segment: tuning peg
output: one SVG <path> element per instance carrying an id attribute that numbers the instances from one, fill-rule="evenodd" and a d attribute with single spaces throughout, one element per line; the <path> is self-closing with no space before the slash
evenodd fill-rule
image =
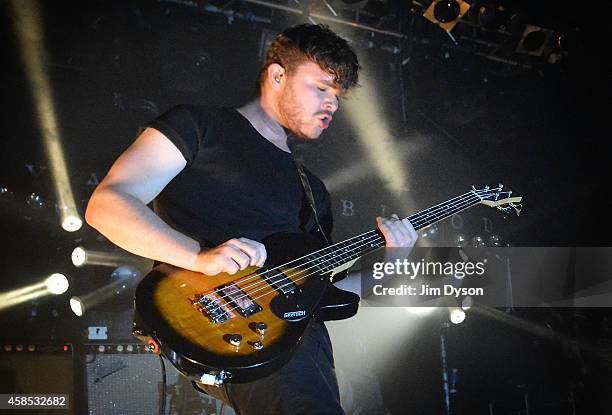
<path id="1" fill-rule="evenodd" d="M 506 215 L 509 213 L 511 208 L 508 206 L 497 206 L 498 209 Z"/>
<path id="2" fill-rule="evenodd" d="M 500 184 L 499 182 L 498 187 L 501 189 L 499 190 L 503 189 L 503 185 L 504 186 L 501 182 Z"/>
<path id="3" fill-rule="evenodd" d="M 523 209 L 522 204 L 516 203 L 510 203 L 510 205 L 515 211 L 517 216 L 520 216 L 520 213 L 522 210 Z"/>
<path id="4" fill-rule="evenodd" d="M 488 185 L 486 186 L 485 186 L 484 190 L 488 191 L 489 189 L 490 191 L 490 187 Z"/>

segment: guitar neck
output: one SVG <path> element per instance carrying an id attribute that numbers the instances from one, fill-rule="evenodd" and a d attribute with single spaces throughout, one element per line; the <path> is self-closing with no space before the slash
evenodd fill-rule
<path id="1" fill-rule="evenodd" d="M 415 230 L 419 230 L 445 219 L 461 211 L 471 207 L 479 203 L 482 199 L 473 191 L 471 191 L 439 204 L 407 217 L 413 226 Z"/>
<path id="2" fill-rule="evenodd" d="M 319 273 L 326 273 L 348 262 L 352 261 L 385 245 L 385 240 L 380 230 L 375 229 L 334 244 L 292 261 L 284 266 L 308 268 L 313 268 Z M 479 203 L 482 199 L 475 192 L 471 191 L 407 217 L 416 231 L 422 229 Z"/>

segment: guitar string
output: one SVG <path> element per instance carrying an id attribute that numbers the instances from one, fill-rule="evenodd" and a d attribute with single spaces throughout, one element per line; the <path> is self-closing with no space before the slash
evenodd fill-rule
<path id="1" fill-rule="evenodd" d="M 479 200 L 483 200 L 472 191 L 456 197 L 427 209 L 412 216 L 425 216 L 423 217 L 417 217 L 414 222 L 415 226 L 419 226 L 431 216 L 435 212 L 424 213 L 436 207 L 435 211 L 445 210 L 446 211 L 450 208 L 457 208 L 457 202 L 453 206 L 449 203 L 459 198 L 464 199 L 459 201 L 460 206 L 463 207 L 461 204 L 465 202 L 466 197 L 471 197 L 471 195 L 475 195 Z M 244 279 L 233 281 L 233 283 L 238 284 L 260 277 L 267 273 L 274 271 L 276 271 L 282 267 L 286 267 L 290 264 L 310 255 L 315 255 L 323 251 L 332 247 L 337 244 L 322 248 L 317 251 L 310 253 L 286 263 L 260 273 L 256 273 Z M 251 285 L 244 287 L 237 286 L 235 290 L 225 294 L 211 303 L 220 302 L 220 300 L 242 290 L 246 292 L 247 289 L 256 285 L 265 284 L 266 286 L 271 283 L 262 278 L 260 280 Z M 339 243 L 340 244 L 356 239 L 356 241 L 347 246 L 344 246 L 345 249 L 357 243 L 363 242 L 366 235 L 370 233 L 378 234 L 377 230 L 372 230 Z M 330 250 L 332 251 L 318 258 L 308 261 L 300 265 L 302 266 L 314 261 L 320 260 L 326 256 L 335 254 L 334 250 Z M 210 291 L 202 295 L 202 297 L 214 293 L 214 291 Z M 440 216 L 436 216 L 433 223 L 438 220 L 439 220 Z M 287 276 L 280 276 L 279 279 L 283 279 Z M 239 300 L 245 297 L 240 297 L 235 300 Z M 450 205 L 448 206 L 440 206 L 442 205 Z M 272 285 L 275 281 L 271 281 Z M 371 238 L 372 236 L 367 237 Z"/>
<path id="2" fill-rule="evenodd" d="M 282 288 L 292 284 L 293 283 L 298 281 L 311 275 L 317 274 L 322 272 L 318 270 L 314 273 L 309 274 L 295 281 L 292 281 L 291 278 L 301 272 L 306 271 L 314 267 L 310 267 L 305 269 L 303 268 L 299 269 L 298 271 L 293 274 L 289 275 L 286 273 L 280 275 L 278 280 L 269 282 L 263 279 L 261 279 L 253 284 L 246 287 L 238 287 L 238 289 L 219 297 L 214 301 L 211 302 L 211 304 L 216 304 L 218 309 L 221 303 L 220 299 L 225 299 L 233 294 L 242 290 L 246 294 L 242 296 L 233 300 L 238 301 L 246 297 L 249 295 L 266 288 L 270 285 L 279 282 L 279 280 L 287 279 L 291 280 L 286 284 L 280 286 L 277 288 Z M 383 240 L 378 233 L 377 230 L 372 230 L 359 236 L 364 236 L 369 233 L 375 233 L 366 239 L 362 238 L 359 240 L 348 246 L 350 246 L 361 243 L 365 240 L 369 241 L 370 239 L 378 237 L 381 240 Z M 320 260 L 326 256 L 330 255 L 334 256 L 335 252 L 332 251 L 325 255 L 319 258 L 316 258 L 301 265 L 306 265 L 309 263 L 313 263 Z M 333 270 L 338 264 L 345 263 L 353 259 L 346 260 L 341 258 L 340 262 L 336 264 L 332 264 L 332 268 L 329 270 Z M 474 200 L 469 202 L 466 204 L 461 204 L 459 211 L 469 206 L 470 202 L 477 202 Z M 262 287 L 251 291 L 247 291 L 247 289 L 258 285 L 262 285 Z M 350 255 L 356 255 L 356 257 L 362 256 L 364 253 L 360 251 Z M 358 245 L 358 249 L 369 244 L 368 243 Z M 250 279 L 256 278 L 259 275 L 253 275 Z M 437 216 L 435 220 L 439 220 L 440 216 Z M 416 220 L 417 226 L 419 225 L 419 220 Z M 276 292 L 274 289 L 269 292 L 270 293 Z M 237 307 L 235 307 L 229 311 L 234 311 Z M 207 295 L 215 291 L 212 291 L 204 295 Z M 453 208 L 456 208 L 458 205 L 454 205 Z M 278 268 L 285 266 L 283 265 L 277 267 Z M 261 298 L 261 296 L 260 296 L 256 298 Z M 375 248 L 374 249 L 378 248 L 379 246 Z M 267 295 L 267 293 L 263 295 Z M 430 223 L 436 222 L 435 221 Z M 288 270 L 290 271 L 293 269 Z M 298 268 L 293 268 L 294 269 Z"/>
<path id="3" fill-rule="evenodd" d="M 334 269 L 337 265 L 348 262 L 365 254 L 365 252 L 360 251 L 349 254 L 349 259 L 342 258 L 342 254 L 338 255 L 332 251 L 320 257 L 304 263 L 303 265 L 320 261 L 327 256 L 332 255 L 336 257 L 340 257 L 340 261 L 331 264 L 332 266 L 329 270 L 325 270 L 330 264 L 325 264 L 323 270 L 319 269 L 312 273 L 305 275 L 294 281 L 291 278 L 312 268 L 316 267 L 321 268 L 316 264 L 312 267 L 298 269 L 297 271 L 290 275 L 286 272 L 276 281 L 267 281 L 262 278 L 254 284 L 245 287 L 241 287 L 214 300 L 210 305 L 216 305 L 220 308 L 222 299 L 225 299 L 233 294 L 242 290 L 246 294 L 233 300 L 236 302 L 266 288 L 270 285 L 285 279 L 290 279 L 287 283 L 278 287 L 279 289 L 285 287 L 310 276 L 328 272 Z M 351 239 L 362 238 L 349 245 L 345 245 L 342 249 L 347 249 L 353 245 L 360 244 L 357 248 L 368 246 L 371 248 L 376 249 L 384 245 L 376 246 L 372 246 L 370 240 L 378 238 L 378 243 L 385 240 L 378 234 L 377 230 L 372 230 Z M 461 210 L 467 207 L 473 202 L 477 202 L 477 200 L 461 200 L 459 204 L 451 205 L 449 202 L 460 197 L 464 199 L 468 196 L 472 195 L 477 196 L 478 201 L 482 199 L 473 191 L 460 196 L 443 203 L 449 205 L 443 208 L 446 210 L 459 207 Z M 416 219 L 414 223 L 418 226 L 430 219 L 433 212 L 423 215 L 426 210 L 414 215 L 424 216 Z M 254 300 L 276 292 L 276 288 L 251 299 Z M 263 273 L 254 275 L 241 281 L 235 281 L 235 283 L 244 282 L 261 276 Z M 268 272 L 283 267 L 302 258 L 299 258 L 281 266 L 265 271 Z M 326 247 L 318 251 L 306 255 L 302 257 L 315 254 L 331 247 Z M 254 290 L 248 291 L 248 289 L 261 284 L 263 286 Z M 440 219 L 443 215 L 437 215 L 430 224 Z M 370 233 L 374 233 L 367 238 L 364 236 Z M 239 307 L 235 307 L 227 311 L 233 311 Z M 289 270 L 290 271 L 297 269 L 297 267 Z M 328 259 L 324 262 L 331 262 Z M 210 291 L 207 295 L 215 291 Z"/>
<path id="4" fill-rule="evenodd" d="M 259 273 L 251 274 L 243 279 L 235 280 L 234 283 L 239 284 L 263 276 L 268 273 L 276 270 L 277 268 L 286 267 L 292 263 L 300 260 L 310 255 L 315 255 L 333 246 L 351 241 L 351 240 L 360 238 L 371 232 L 376 232 L 376 230 L 369 231 L 333 245 L 325 247 L 311 253 L 306 254 L 300 257 L 286 263 Z M 431 214 L 442 209 L 445 210 L 449 207 L 440 205 L 448 205 L 456 199 L 468 197 L 473 194 L 480 199 L 480 197 L 473 190 L 462 195 L 453 198 L 445 202 L 443 202 L 408 217 L 408 219 L 413 216 L 425 216 L 422 218 L 418 217 L 413 223 L 417 226 L 421 225 L 418 222 L 429 218 Z M 435 208 L 435 211 L 426 213 L 426 212 Z M 237 290 L 227 294 L 230 295 L 237 291 Z M 488 192 L 484 190 L 477 191 L 478 192 Z M 334 252 L 331 252 L 323 256 L 324 257 Z M 204 294 L 206 295 L 214 291 Z M 451 208 L 456 206 L 452 205 Z M 248 286 L 244 288 L 249 288 Z"/>
<path id="5" fill-rule="evenodd" d="M 238 286 L 234 291 L 227 293 L 219 297 L 215 300 L 211 302 L 211 305 L 217 305 L 217 308 L 219 308 L 221 304 L 221 299 L 225 299 L 235 293 L 241 291 L 242 291 L 246 294 L 233 300 L 238 301 L 246 297 L 250 294 L 252 294 L 268 287 L 268 286 L 288 278 L 290 281 L 286 284 L 280 286 L 277 288 L 282 288 L 287 286 L 304 278 L 317 273 L 317 274 L 322 272 L 318 270 L 314 273 L 309 274 L 295 281 L 292 281 L 291 278 L 301 272 L 306 271 L 314 267 L 305 268 L 298 269 L 298 271 L 290 275 L 286 271 L 283 275 L 279 275 L 280 278 L 275 281 L 268 281 L 261 279 L 253 284 L 243 287 Z M 353 245 L 361 243 L 362 244 L 357 247 L 359 248 L 363 247 L 369 244 L 370 239 L 378 237 L 379 239 L 383 240 L 380 236 L 376 229 L 363 234 L 358 237 L 362 238 L 354 242 L 350 245 L 344 247 L 345 249 Z M 319 258 L 306 262 L 301 266 L 306 265 L 309 263 L 314 263 L 329 255 L 335 256 L 337 257 L 336 253 L 332 251 L 326 254 Z M 471 202 L 476 202 L 474 199 L 466 204 L 454 205 L 453 208 L 460 207 L 459 211 L 464 209 L 464 208 L 468 207 Z M 332 263 L 332 268 L 329 270 L 333 270 L 336 265 L 340 264 L 345 263 L 353 259 L 346 260 L 341 257 L 340 262 L 336 263 Z M 263 286 L 253 291 L 248 291 L 248 289 L 258 285 L 262 285 Z M 350 255 L 356 255 L 356 257 L 362 256 L 365 252 L 360 251 Z M 426 218 L 416 220 L 417 226 L 422 224 L 418 222 L 428 218 Z M 253 279 L 258 277 L 258 274 L 252 276 L 248 279 Z M 367 238 L 363 238 L 369 233 L 374 233 Z M 439 220 L 441 216 L 437 216 L 432 224 L 437 220 Z M 214 292 L 214 290 L 204 295 L 204 296 L 208 295 Z M 275 289 L 270 291 L 271 293 L 276 292 Z M 298 267 L 288 270 L 289 271 L 296 269 Z M 368 241 L 366 244 L 361 242 Z M 284 267 L 282 265 L 276 268 Z M 231 311 L 237 308 L 236 307 L 229 311 Z M 373 249 L 379 248 L 378 246 Z M 327 264 L 326 267 L 330 265 Z"/>
<path id="6" fill-rule="evenodd" d="M 304 272 L 312 268 L 300 269 L 292 275 L 287 275 L 282 279 L 289 279 L 287 283 L 278 287 L 279 289 L 286 287 L 310 276 L 324 274 L 334 269 L 339 264 L 348 262 L 354 259 L 364 255 L 364 252 L 355 252 L 348 257 L 351 259 L 343 259 L 339 262 L 335 264 L 328 270 L 323 271 L 319 270 L 305 275 L 295 280 L 290 279 L 293 277 L 301 272 Z M 249 296 L 249 295 L 262 290 L 268 288 L 269 284 L 262 284 L 265 280 L 263 280 L 253 285 L 262 285 L 257 289 L 250 291 L 243 290 L 246 294 L 234 300 L 237 301 Z M 377 244 L 382 242 L 383 243 L 375 247 L 368 243 L 360 245 L 360 247 L 366 246 L 366 245 L 375 249 L 384 246 L 384 238 L 380 237 L 380 235 L 375 234 L 367 239 L 378 238 Z M 255 300 L 276 292 L 275 288 L 258 296 L 251 299 L 251 300 Z M 228 310 L 230 312 L 235 310 L 239 307 L 234 307 Z M 220 306 L 217 306 L 218 309 Z"/>

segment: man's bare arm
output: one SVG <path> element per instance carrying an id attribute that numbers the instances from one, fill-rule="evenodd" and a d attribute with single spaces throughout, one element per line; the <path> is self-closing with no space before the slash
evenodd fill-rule
<path id="1" fill-rule="evenodd" d="M 174 265 L 179 267 L 212 275 L 221 272 L 234 273 L 251 265 L 262 265 L 266 258 L 265 247 L 257 242 L 244 238 L 233 239 L 211 250 L 203 251 L 197 241 L 175 230 L 158 217 L 147 205 L 156 197 L 171 180 L 185 168 L 186 160 L 173 143 L 162 133 L 149 127 L 138 138 L 115 162 L 107 175 L 92 194 L 86 212 L 86 221 L 118 246 L 138 255 Z"/>
<path id="2" fill-rule="evenodd" d="M 178 232 L 165 223 L 147 206 L 161 191 L 186 165 L 184 157 L 172 142 L 157 130 L 148 128 L 138 138 L 114 163 L 107 175 L 93 193 L 88 204 L 85 217 L 87 222 L 114 243 L 122 248 L 141 256 L 172 264 L 184 268 L 193 269 L 200 247 L 198 242 Z"/>

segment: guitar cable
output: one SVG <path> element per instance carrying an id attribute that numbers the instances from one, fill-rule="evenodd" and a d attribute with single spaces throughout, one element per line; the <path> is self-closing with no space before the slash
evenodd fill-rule
<path id="1" fill-rule="evenodd" d="M 162 394 L 160 406 L 160 415 L 165 415 L 166 398 L 167 388 L 167 383 L 166 374 L 165 363 L 162 355 L 161 353 L 158 355 L 160 360 L 161 365 L 162 377 Z"/>
<path id="2" fill-rule="evenodd" d="M 162 373 L 162 396 L 160 404 L 160 415 L 165 415 L 166 398 L 167 390 L 167 378 L 165 364 L 164 360 L 161 353 L 158 356 L 160 360 L 161 369 Z M 225 402 L 222 401 L 219 411 L 219 415 L 225 415 L 225 406 L 226 408 Z M 194 387 L 201 393 L 208 395 L 207 393 L 199 388 L 194 384 Z"/>

